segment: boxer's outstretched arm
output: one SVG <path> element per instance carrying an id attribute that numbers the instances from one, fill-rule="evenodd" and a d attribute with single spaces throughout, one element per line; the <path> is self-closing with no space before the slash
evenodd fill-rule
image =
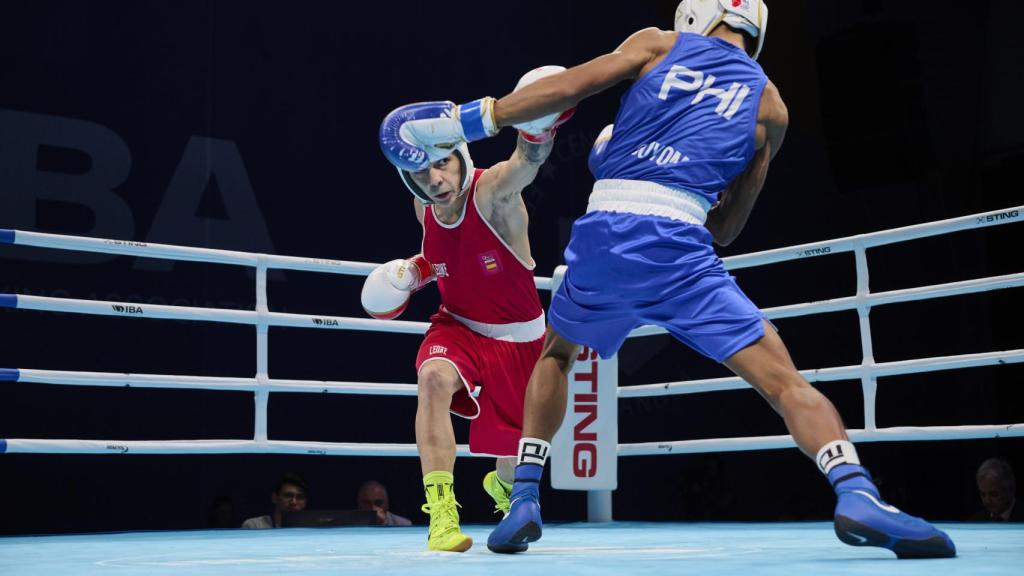
<path id="1" fill-rule="evenodd" d="M 585 98 L 602 91 L 624 80 L 638 78 L 647 65 L 666 52 L 666 44 L 670 49 L 675 40 L 675 33 L 662 31 L 656 28 L 649 28 L 634 33 L 614 51 L 554 75 L 539 80 L 498 100 L 494 106 L 494 120 L 498 127 L 509 126 L 568 109 L 576 105 Z"/>
<path id="2" fill-rule="evenodd" d="M 517 140 L 517 146 L 511 157 L 507 160 L 494 165 L 481 176 L 478 185 L 479 200 L 497 202 L 504 201 L 518 194 L 534 180 L 540 167 L 549 156 L 553 147 L 554 139 L 539 143 L 528 142 L 521 135 Z"/>
<path id="3" fill-rule="evenodd" d="M 759 110 L 759 119 L 756 131 L 756 141 L 757 151 L 745 170 L 731 182 L 720 195 L 719 201 L 709 213 L 705 225 L 718 245 L 726 246 L 736 239 L 744 227 L 765 181 L 769 165 L 782 144 L 788 123 L 788 112 L 773 83 L 769 82 L 764 89 L 764 99 Z"/>

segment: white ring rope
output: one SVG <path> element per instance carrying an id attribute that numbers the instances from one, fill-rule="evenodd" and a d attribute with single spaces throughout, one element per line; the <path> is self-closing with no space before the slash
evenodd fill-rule
<path id="1" fill-rule="evenodd" d="M 1024 362 L 1024 350 L 1013 350 L 1004 352 L 993 352 L 917 359 L 873 364 L 869 366 L 856 365 L 799 371 L 808 382 L 840 381 L 857 379 L 866 374 L 876 377 L 899 375 L 974 367 L 1011 364 Z M 688 394 L 729 390 L 750 389 L 749 384 L 738 377 L 718 378 L 631 386 L 619 388 L 618 398 L 630 398 Z"/>
<path id="2" fill-rule="evenodd" d="M 1001 276 L 976 279 L 949 283 L 832 299 L 815 302 L 795 304 L 761 309 L 771 319 L 777 319 L 851 310 L 855 310 L 862 306 L 873 307 L 889 304 L 931 299 L 1024 286 L 1024 272 Z M 630 337 L 668 334 L 664 329 L 653 326 L 643 326 L 631 332 Z"/>
<path id="3" fill-rule="evenodd" d="M 17 368 L 0 370 L 0 380 L 69 385 L 252 391 L 257 398 L 254 440 L 123 441 L 42 439 L 0 439 L 0 453 L 124 453 L 147 454 L 279 453 L 328 455 L 417 456 L 415 444 L 326 443 L 273 440 L 266 437 L 267 402 L 271 392 L 291 392 L 415 396 L 417 385 L 270 379 L 267 373 L 267 328 L 272 326 L 423 334 L 428 323 L 269 312 L 266 294 L 266 274 L 269 268 L 361 276 L 366 276 L 376 264 L 326 259 L 292 257 L 0 229 L 0 243 L 132 256 L 256 267 L 256 311 L 234 310 L 0 294 L 0 306 L 5 307 L 99 315 L 249 324 L 257 327 L 257 366 L 255 378 L 245 378 L 59 371 Z M 868 313 L 875 306 L 1024 286 L 1024 272 L 879 293 L 869 293 L 866 248 L 955 232 L 1022 221 L 1023 206 L 861 235 L 770 250 L 722 259 L 729 270 L 852 251 L 858 278 L 855 296 L 764 309 L 772 319 L 851 310 L 858 310 L 863 356 L 862 364 L 801 371 L 810 382 L 860 379 L 864 390 L 865 430 L 850 430 L 851 440 L 862 441 L 933 440 L 1024 436 L 1024 424 L 985 426 L 875 427 L 874 404 L 877 377 L 1024 362 L 1024 349 L 875 363 L 873 357 Z M 620 456 L 721 451 L 761 450 L 796 446 L 789 435 L 622 444 L 617 448 Z M 619 387 L 619 398 L 671 395 L 749 388 L 741 379 L 735 377 Z M 552 278 L 536 277 L 536 288 L 554 290 L 565 269 L 559 266 Z M 665 333 L 656 327 L 639 327 L 630 337 Z M 458 454 L 468 455 L 467 446 L 459 445 Z"/>
<path id="4" fill-rule="evenodd" d="M 250 440 L 184 440 L 162 441 L 9 439 L 7 439 L 7 453 L 94 454 L 106 453 L 135 454 L 225 454 L 247 453 L 346 456 L 394 456 L 409 457 L 418 455 L 416 444 L 350 443 L 339 443 L 275 440 L 254 441 Z M 466 446 L 460 445 L 457 449 L 458 456 L 471 456 Z"/>
<path id="5" fill-rule="evenodd" d="M 85 386 L 151 388 L 199 389 L 254 392 L 262 388 L 270 392 L 311 393 L 328 393 L 400 396 L 416 396 L 417 388 L 416 384 L 405 384 L 268 379 L 262 382 L 252 378 L 208 377 L 150 374 L 112 373 L 42 370 L 21 369 L 17 381 L 22 382 Z"/>
<path id="6" fill-rule="evenodd" d="M 1018 437 L 1024 435 L 1024 423 L 992 426 L 941 426 L 919 427 L 895 427 L 871 430 L 847 429 L 850 440 L 854 442 L 945 440 L 980 439 L 999 437 Z M 797 447 L 790 435 L 749 437 L 692 440 L 686 441 L 619 444 L 618 456 L 630 456 L 761 450 Z"/>
<path id="7" fill-rule="evenodd" d="M 23 295 L 17 295 L 17 308 L 22 309 L 95 315 L 181 320 L 257 325 L 263 323 L 269 326 L 386 332 L 416 334 L 424 334 L 429 326 L 427 322 L 417 322 L 393 320 L 387 321 L 364 318 L 355 318 L 225 309 L 103 301 Z"/>
<path id="8" fill-rule="evenodd" d="M 46 248 L 183 261 L 195 261 L 208 263 L 257 267 L 262 260 L 268 269 L 275 269 L 350 275 L 367 276 L 378 265 L 372 263 L 263 254 L 205 248 L 190 247 L 153 243 L 94 238 L 14 230 L 0 230 L 0 244 L 5 243 Z M 538 277 L 534 281 L 538 289 L 550 289 L 550 278 Z"/>

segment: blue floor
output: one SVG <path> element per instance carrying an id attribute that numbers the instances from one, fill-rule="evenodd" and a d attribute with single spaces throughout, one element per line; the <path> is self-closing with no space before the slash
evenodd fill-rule
<path id="1" fill-rule="evenodd" d="M 358 528 L 157 532 L 0 538 L 0 572 L 3 576 L 92 574 L 109 575 L 364 574 L 468 575 L 507 574 L 614 576 L 633 574 L 764 575 L 796 576 L 818 574 L 943 576 L 952 574 L 989 575 L 1024 575 L 1024 525 L 942 524 L 958 546 L 959 558 L 944 560 L 897 561 L 887 550 L 848 547 L 837 540 L 829 523 L 727 524 L 617 523 L 605 524 L 572 524 L 547 526 L 542 541 L 532 544 L 529 552 L 513 556 L 491 554 L 484 545 L 491 526 L 468 526 L 463 528 L 477 543 L 466 554 L 429 553 L 425 548 L 425 527 L 401 528 Z"/>

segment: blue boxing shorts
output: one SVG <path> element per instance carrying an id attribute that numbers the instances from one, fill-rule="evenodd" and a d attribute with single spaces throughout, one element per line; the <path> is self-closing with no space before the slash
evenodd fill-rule
<path id="1" fill-rule="evenodd" d="M 696 351 L 720 363 L 764 336 L 763 314 L 742 292 L 713 250 L 711 235 L 705 227 L 664 217 L 594 210 L 575 221 L 565 255 L 568 270 L 551 303 L 548 318 L 553 328 L 569 341 L 594 348 L 604 359 L 613 356 L 633 328 L 647 324 L 659 326 Z"/>

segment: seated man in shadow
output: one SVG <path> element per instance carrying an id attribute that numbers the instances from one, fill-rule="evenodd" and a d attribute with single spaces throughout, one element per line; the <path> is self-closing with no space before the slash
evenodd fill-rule
<path id="1" fill-rule="evenodd" d="M 1015 505 L 1015 478 L 1013 470 L 1008 462 L 1000 458 L 989 458 L 982 463 L 976 474 L 976 483 L 983 508 L 970 517 L 970 521 L 1019 522 L 1024 521 L 1024 509 Z"/>
<path id="2" fill-rule="evenodd" d="M 413 523 L 408 519 L 393 513 L 389 510 L 389 500 L 386 487 L 378 481 L 371 480 L 363 483 L 359 488 L 357 494 L 357 506 L 359 510 L 374 511 L 377 515 L 377 524 L 385 526 L 409 526 Z"/>
<path id="3" fill-rule="evenodd" d="M 208 512 L 207 528 L 221 529 L 222 528 L 235 528 L 237 525 L 234 519 L 234 504 L 233 500 L 230 496 L 221 494 L 215 497 L 211 506 Z"/>

